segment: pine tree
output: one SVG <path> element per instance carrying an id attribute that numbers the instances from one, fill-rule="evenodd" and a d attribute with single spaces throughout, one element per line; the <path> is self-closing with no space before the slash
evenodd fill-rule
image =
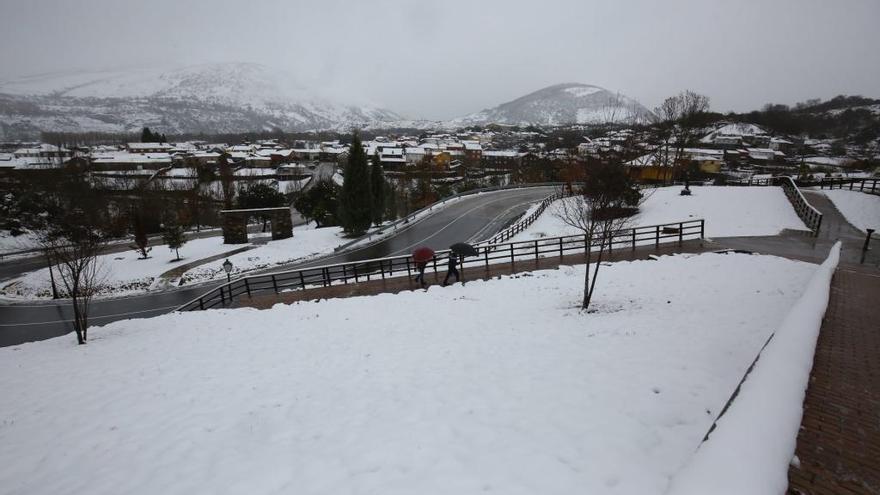
<path id="1" fill-rule="evenodd" d="M 148 127 L 144 127 L 142 131 L 141 140 L 144 143 L 153 142 L 153 134 L 149 128 Z"/>
<path id="2" fill-rule="evenodd" d="M 183 227 L 175 221 L 165 223 L 162 237 L 164 243 L 168 245 L 169 249 L 174 250 L 176 255 L 176 261 L 180 261 L 179 250 L 186 242 Z"/>
<path id="3" fill-rule="evenodd" d="M 350 148 L 348 160 L 344 170 L 344 179 L 340 201 L 340 208 L 339 217 L 343 228 L 348 234 L 361 235 L 369 228 L 372 222 L 371 208 L 372 204 L 372 199 L 369 169 L 366 156 L 359 136 L 355 131 Z"/>
<path id="4" fill-rule="evenodd" d="M 370 169 L 370 181 L 372 197 L 372 222 L 376 225 L 382 224 L 385 205 L 385 197 L 386 185 L 382 166 L 378 153 L 372 156 L 372 165 Z"/>

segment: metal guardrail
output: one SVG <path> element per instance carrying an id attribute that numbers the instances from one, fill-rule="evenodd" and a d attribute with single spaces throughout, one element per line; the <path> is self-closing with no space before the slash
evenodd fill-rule
<path id="1" fill-rule="evenodd" d="M 851 191 L 857 191 L 876 195 L 880 195 L 880 179 L 876 178 L 824 178 L 819 181 L 820 189 L 847 189 Z M 843 187 L 847 185 L 849 187 Z"/>
<path id="2" fill-rule="evenodd" d="M 419 216 L 454 199 L 476 194 L 504 190 L 520 189 L 552 186 L 559 187 L 564 185 L 564 183 L 558 182 L 547 182 L 545 183 L 537 183 L 519 184 L 503 186 L 496 186 L 474 189 L 452 195 L 408 214 L 392 223 L 375 229 L 374 231 L 335 248 L 333 252 L 337 252 L 347 249 L 356 244 L 362 244 L 357 247 L 364 247 L 384 239 L 386 234 L 390 232 L 394 232 L 405 226 L 409 226 L 413 222 L 421 219 Z"/>
<path id="3" fill-rule="evenodd" d="M 398 256 L 334 264 L 268 274 L 242 277 L 222 285 L 179 307 L 177 311 L 202 310 L 227 306 L 238 296 L 297 290 L 405 276 L 411 277 L 418 270 L 410 255 Z M 574 235 L 535 240 L 482 246 L 478 248 L 478 255 L 462 259 L 460 265 L 462 276 L 468 266 L 472 267 L 507 262 L 512 263 L 544 258 L 586 251 L 587 241 L 584 235 Z M 705 222 L 702 218 L 685 221 L 625 229 L 612 235 L 597 236 L 590 245 L 597 245 L 600 239 L 610 237 L 611 247 L 630 247 L 634 249 L 640 245 L 653 245 L 657 247 L 666 242 L 682 242 L 686 239 L 704 238 Z M 444 270 L 443 258 L 449 255 L 449 249 L 437 252 L 428 265 L 436 274 Z"/>
<path id="4" fill-rule="evenodd" d="M 563 192 L 556 192 L 542 200 L 536 210 L 526 217 L 520 220 L 498 233 L 488 240 L 478 243 L 478 245 L 488 244 L 492 245 L 501 243 L 510 239 L 527 228 L 539 218 L 541 214 L 545 211 L 547 207 L 555 201 L 566 196 Z"/>
<path id="5" fill-rule="evenodd" d="M 793 179 L 787 176 L 778 176 L 773 179 L 782 187 L 784 192 L 800 218 L 813 233 L 814 236 L 817 235 L 821 226 L 823 216 L 821 212 L 811 205 L 809 203 L 798 188 Z"/>

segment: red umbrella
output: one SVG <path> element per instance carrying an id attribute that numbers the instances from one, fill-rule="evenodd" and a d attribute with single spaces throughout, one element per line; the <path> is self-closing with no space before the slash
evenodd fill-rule
<path id="1" fill-rule="evenodd" d="M 416 249 L 412 254 L 412 258 L 416 263 L 427 262 L 433 259 L 435 252 L 430 247 L 423 246 Z"/>

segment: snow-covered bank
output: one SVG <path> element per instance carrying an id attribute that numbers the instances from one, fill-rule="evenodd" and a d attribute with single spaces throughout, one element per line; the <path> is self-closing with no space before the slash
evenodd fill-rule
<path id="1" fill-rule="evenodd" d="M 865 193 L 856 191 L 842 190 L 824 190 L 823 192 L 851 225 L 865 233 L 868 228 L 880 231 L 880 196 Z"/>
<path id="2" fill-rule="evenodd" d="M 103 286 L 98 295 L 99 297 L 127 295 L 147 291 L 161 274 L 187 263 L 233 250 L 242 246 L 224 245 L 220 237 L 189 240 L 180 250 L 181 260 L 175 261 L 176 254 L 165 245 L 153 246 L 147 259 L 140 259 L 138 254 L 131 250 L 99 256 L 98 263 Z M 1 296 L 14 299 L 44 299 L 52 297 L 49 268 L 43 268 L 29 273 L 17 279 L 4 283 L 0 291 Z M 63 288 L 56 272 L 56 283 L 59 289 Z"/>
<path id="3" fill-rule="evenodd" d="M 165 245 L 153 246 L 147 259 L 142 259 L 132 250 L 100 256 L 98 261 L 102 277 L 102 286 L 97 297 L 116 297 L 146 292 L 150 290 L 164 289 L 168 285 L 177 285 L 179 280 L 165 281 L 159 278 L 162 274 L 190 263 L 248 247 L 247 244 L 236 245 L 224 244 L 221 236 L 189 240 L 180 250 L 181 260 L 175 260 L 175 253 Z M 294 227 L 293 238 L 261 244 L 248 250 L 228 257 L 234 266 L 233 275 L 331 252 L 337 246 L 345 241 L 339 227 L 316 229 L 313 224 Z M 10 299 L 46 299 L 52 296 L 49 269 L 44 268 L 5 283 L 0 288 L 0 295 Z M 226 275 L 221 266 L 223 259 L 187 270 L 180 279 L 185 285 L 215 279 L 225 279 Z M 270 234 L 251 234 L 251 240 Z"/>
<path id="4" fill-rule="evenodd" d="M 803 401 L 809 380 L 817 340 L 829 298 L 831 278 L 838 264 L 841 243 L 837 242 L 827 259 L 811 278 L 802 296 L 788 313 L 742 386 L 740 392 L 707 441 L 699 449 L 693 459 L 675 478 L 669 491 L 671 495 L 731 494 L 776 495 L 784 492 L 788 482 L 788 467 L 794 454 L 803 412 Z"/>
<path id="5" fill-rule="evenodd" d="M 15 236 L 13 236 L 8 230 L 0 230 L 0 256 L 35 249 L 39 247 L 39 243 L 36 235 L 28 232 Z"/>
<path id="6" fill-rule="evenodd" d="M 577 311 L 584 267 L 570 267 L 417 292 L 301 303 L 260 311 L 245 309 L 187 313 L 115 323 L 92 331 L 93 341 L 79 347 L 70 336 L 0 350 L 0 487 L 12 493 L 302 493 L 465 494 L 482 492 L 562 494 L 579 493 L 659 494 L 690 456 L 763 342 L 778 325 L 816 269 L 814 265 L 767 256 L 704 254 L 614 264 L 601 270 L 594 314 Z"/>
<path id="7" fill-rule="evenodd" d="M 680 196 L 681 185 L 644 190 L 647 198 L 640 209 L 640 213 L 632 219 L 632 225 L 653 225 L 702 218 L 706 220 L 706 237 L 775 235 L 784 229 L 807 230 L 780 188 L 774 187 L 692 186 L 692 196 Z M 557 202 L 546 209 L 539 219 L 523 232 L 514 237 L 513 241 L 533 240 L 537 238 L 579 234 L 578 230 L 565 224 L 556 214 L 560 209 Z M 573 201 L 577 198 L 567 198 L 558 201 Z"/>
<path id="8" fill-rule="evenodd" d="M 233 265 L 232 276 L 236 277 L 248 272 L 310 258 L 316 256 L 333 252 L 334 248 L 345 242 L 344 233 L 340 227 L 314 228 L 314 223 L 305 226 L 295 227 L 293 237 L 286 239 L 271 241 L 254 249 L 233 255 L 227 258 Z M 226 274 L 220 267 L 219 261 L 215 266 L 204 265 L 191 269 L 183 274 L 182 279 L 184 283 L 191 283 L 214 279 L 226 279 Z"/>

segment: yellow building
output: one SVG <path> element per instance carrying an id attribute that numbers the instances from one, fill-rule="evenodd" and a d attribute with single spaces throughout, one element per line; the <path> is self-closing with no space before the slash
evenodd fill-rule
<path id="1" fill-rule="evenodd" d="M 673 167 L 669 166 L 665 166 L 657 163 L 655 155 L 644 155 L 625 164 L 628 174 L 633 180 L 650 182 L 667 181 L 672 179 L 673 175 Z"/>

